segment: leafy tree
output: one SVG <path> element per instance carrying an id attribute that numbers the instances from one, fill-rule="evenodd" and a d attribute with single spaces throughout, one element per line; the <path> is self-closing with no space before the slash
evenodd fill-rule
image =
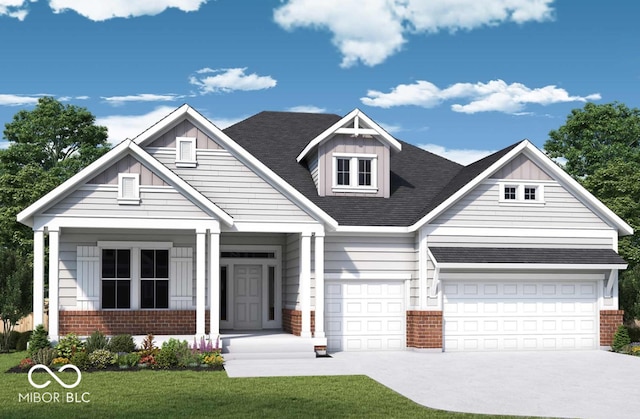
<path id="1" fill-rule="evenodd" d="M 558 129 L 550 132 L 544 147 L 550 157 L 566 159 L 564 169 L 606 205 L 633 227 L 635 232 L 633 236 L 621 237 L 619 244 L 619 252 L 629 263 L 629 269 L 622 274 L 620 280 L 620 303 L 625 312 L 625 319 L 640 318 L 640 248 L 640 109 L 630 108 L 620 103 L 600 104 L 587 103 L 583 109 L 574 109 L 568 116 L 565 124 Z"/>
<path id="2" fill-rule="evenodd" d="M 0 315 L 3 325 L 3 341 L 0 346 L 6 350 L 8 346 L 9 337 L 17 322 L 31 311 L 31 281 L 32 277 L 30 264 L 22 255 L 14 250 L 0 247 Z"/>
<path id="3" fill-rule="evenodd" d="M 18 213 L 109 150 L 106 127 L 95 125 L 95 116 L 85 108 L 63 104 L 51 97 L 44 97 L 39 99 L 37 106 L 32 111 L 22 110 L 15 114 L 12 121 L 5 125 L 4 137 L 10 142 L 9 148 L 0 151 L 0 244 L 22 249 L 26 253 L 31 252 L 32 232 L 14 219 Z"/>
<path id="4" fill-rule="evenodd" d="M 583 109 L 574 109 L 568 116 L 565 124 L 557 130 L 552 130 L 549 134 L 550 139 L 545 143 L 544 147 L 550 157 L 555 158 L 560 157 L 566 159 L 565 170 L 577 179 L 581 179 L 592 174 L 612 160 L 631 161 L 640 162 L 640 109 L 635 108 L 629 109 L 625 104 L 617 103 L 599 104 L 587 103 Z"/>

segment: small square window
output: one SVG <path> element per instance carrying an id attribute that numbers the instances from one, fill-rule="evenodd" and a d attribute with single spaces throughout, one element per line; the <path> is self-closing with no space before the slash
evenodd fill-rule
<path id="1" fill-rule="evenodd" d="M 528 187 L 528 186 L 524 188 L 524 200 L 536 200 L 536 187 Z"/>
<path id="2" fill-rule="evenodd" d="M 176 167 L 197 167 L 196 148 L 196 138 L 188 137 L 176 137 Z"/>
<path id="3" fill-rule="evenodd" d="M 514 186 L 505 186 L 504 189 L 504 199 L 507 200 L 516 200 L 517 198 L 517 188 Z"/>
<path id="4" fill-rule="evenodd" d="M 139 204 L 140 202 L 139 174 L 124 173 L 120 173 L 118 177 L 118 204 Z"/>

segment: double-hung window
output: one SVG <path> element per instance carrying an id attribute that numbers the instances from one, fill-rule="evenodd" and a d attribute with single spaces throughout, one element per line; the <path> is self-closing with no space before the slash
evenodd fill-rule
<path id="1" fill-rule="evenodd" d="M 140 292 L 141 298 L 141 308 L 168 308 L 169 304 L 169 254 L 168 250 L 146 249 L 140 250 L 141 286 Z"/>
<path id="2" fill-rule="evenodd" d="M 107 309 L 126 309 L 130 308 L 131 279 L 131 249 L 102 249 L 102 308 Z"/>
<path id="3" fill-rule="evenodd" d="M 333 192 L 364 192 L 375 193 L 377 190 L 377 155 L 373 154 L 356 154 L 334 153 L 333 158 L 334 175 L 333 176 Z"/>

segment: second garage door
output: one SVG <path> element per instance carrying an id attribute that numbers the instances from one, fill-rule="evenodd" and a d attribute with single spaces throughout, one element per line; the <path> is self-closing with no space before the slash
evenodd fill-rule
<path id="1" fill-rule="evenodd" d="M 405 297 L 403 281 L 378 281 L 366 282 L 345 280 L 327 282 L 325 291 L 326 317 L 326 331 L 329 351 L 399 350 L 405 348 Z"/>
<path id="2" fill-rule="evenodd" d="M 460 281 L 443 281 L 444 351 L 524 350 L 596 349 L 598 343 L 598 330 L 596 282 L 529 282 L 507 281 L 492 282 Z"/>

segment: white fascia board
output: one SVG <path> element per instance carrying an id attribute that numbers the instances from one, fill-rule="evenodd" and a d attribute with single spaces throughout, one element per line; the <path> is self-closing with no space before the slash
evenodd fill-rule
<path id="1" fill-rule="evenodd" d="M 129 148 L 138 158 L 166 178 L 171 184 L 180 189 L 197 203 L 202 208 L 208 210 L 228 226 L 233 225 L 234 221 L 232 217 L 219 207 L 210 201 L 194 188 L 164 165 L 144 151 L 140 146 L 133 142 L 130 142 Z"/>
<path id="2" fill-rule="evenodd" d="M 381 127 L 365 114 L 357 108 L 356 108 L 312 140 L 297 157 L 297 162 L 301 162 L 308 153 L 322 142 L 340 131 L 343 125 L 356 116 L 361 119 L 375 131 L 375 135 L 381 136 L 390 147 L 396 151 L 401 151 L 402 147 L 401 144 Z M 361 133 L 371 135 L 372 131 L 365 129 Z"/>
<path id="3" fill-rule="evenodd" d="M 345 233 L 368 234 L 403 234 L 414 232 L 410 231 L 408 227 L 398 226 L 400 227 L 373 226 L 338 226 L 335 230 L 336 233 Z"/>
<path id="4" fill-rule="evenodd" d="M 223 230 L 223 232 L 232 232 L 275 233 L 293 233 L 324 234 L 324 226 L 318 223 L 298 222 L 276 222 L 250 221 L 244 220 L 240 221 L 236 220 L 232 226 Z"/>
<path id="5" fill-rule="evenodd" d="M 409 231 L 415 231 L 444 212 L 448 208 L 476 187 L 493 173 L 524 150 L 529 143 L 528 140 L 524 140 L 509 152 L 461 188 L 455 193 L 435 208 L 421 219 L 409 227 Z"/>
<path id="6" fill-rule="evenodd" d="M 133 139 L 133 140 L 137 145 L 142 146 L 150 139 L 155 137 L 163 131 L 168 129 L 175 122 L 176 122 L 184 116 L 190 108 L 188 104 L 184 104 L 177 108 L 169 114 L 140 134 Z"/>
<path id="7" fill-rule="evenodd" d="M 210 134 L 222 143 L 223 147 L 246 164 L 252 169 L 268 179 L 276 185 L 281 192 L 315 216 L 328 225 L 331 229 L 335 229 L 338 225 L 337 221 L 335 220 L 306 197 L 242 147 L 202 115 L 192 108 L 187 106 L 186 113 L 190 122 L 199 127 Z"/>
<path id="8" fill-rule="evenodd" d="M 609 270 L 614 269 L 619 270 L 623 270 L 627 268 L 628 264 L 551 264 L 529 263 L 438 263 L 437 266 L 442 270 L 448 269 L 469 270 Z"/>
<path id="9" fill-rule="evenodd" d="M 612 238 L 612 233 L 616 233 L 614 229 L 569 229 L 561 227 L 549 227 L 545 228 L 525 226 L 507 228 L 503 226 L 487 227 L 488 226 L 479 227 L 475 225 L 464 226 L 462 225 L 450 226 L 438 224 L 431 224 L 425 227 L 429 236 L 463 236 L 486 237 L 549 237 L 553 238 L 558 237 L 565 238 Z"/>
<path id="10" fill-rule="evenodd" d="M 128 151 L 131 140 L 124 140 L 108 152 L 54 189 L 18 214 L 16 219 L 21 223 L 33 227 L 33 222 L 32 218 L 36 213 L 53 204 L 58 200 L 69 193 L 80 184 L 95 176 L 101 169 L 105 169 Z"/>
<path id="11" fill-rule="evenodd" d="M 182 218 L 156 217 L 158 218 L 136 218 L 128 216 L 114 217 L 86 216 L 68 216 L 45 215 L 35 217 L 34 226 L 34 230 L 40 230 L 46 227 L 50 229 L 58 230 L 61 228 L 77 228 L 114 229 L 118 228 L 127 229 L 156 229 L 179 230 L 209 230 L 216 233 L 220 233 L 220 224 L 218 220 L 210 219 Z"/>
<path id="12" fill-rule="evenodd" d="M 584 200 L 590 206 L 605 217 L 617 228 L 621 235 L 633 235 L 633 228 L 612 211 L 561 168 L 557 165 L 539 149 L 527 142 L 526 152 L 528 157 L 532 158 L 546 170 L 550 171 L 556 179 L 570 188 L 573 192 Z"/>

